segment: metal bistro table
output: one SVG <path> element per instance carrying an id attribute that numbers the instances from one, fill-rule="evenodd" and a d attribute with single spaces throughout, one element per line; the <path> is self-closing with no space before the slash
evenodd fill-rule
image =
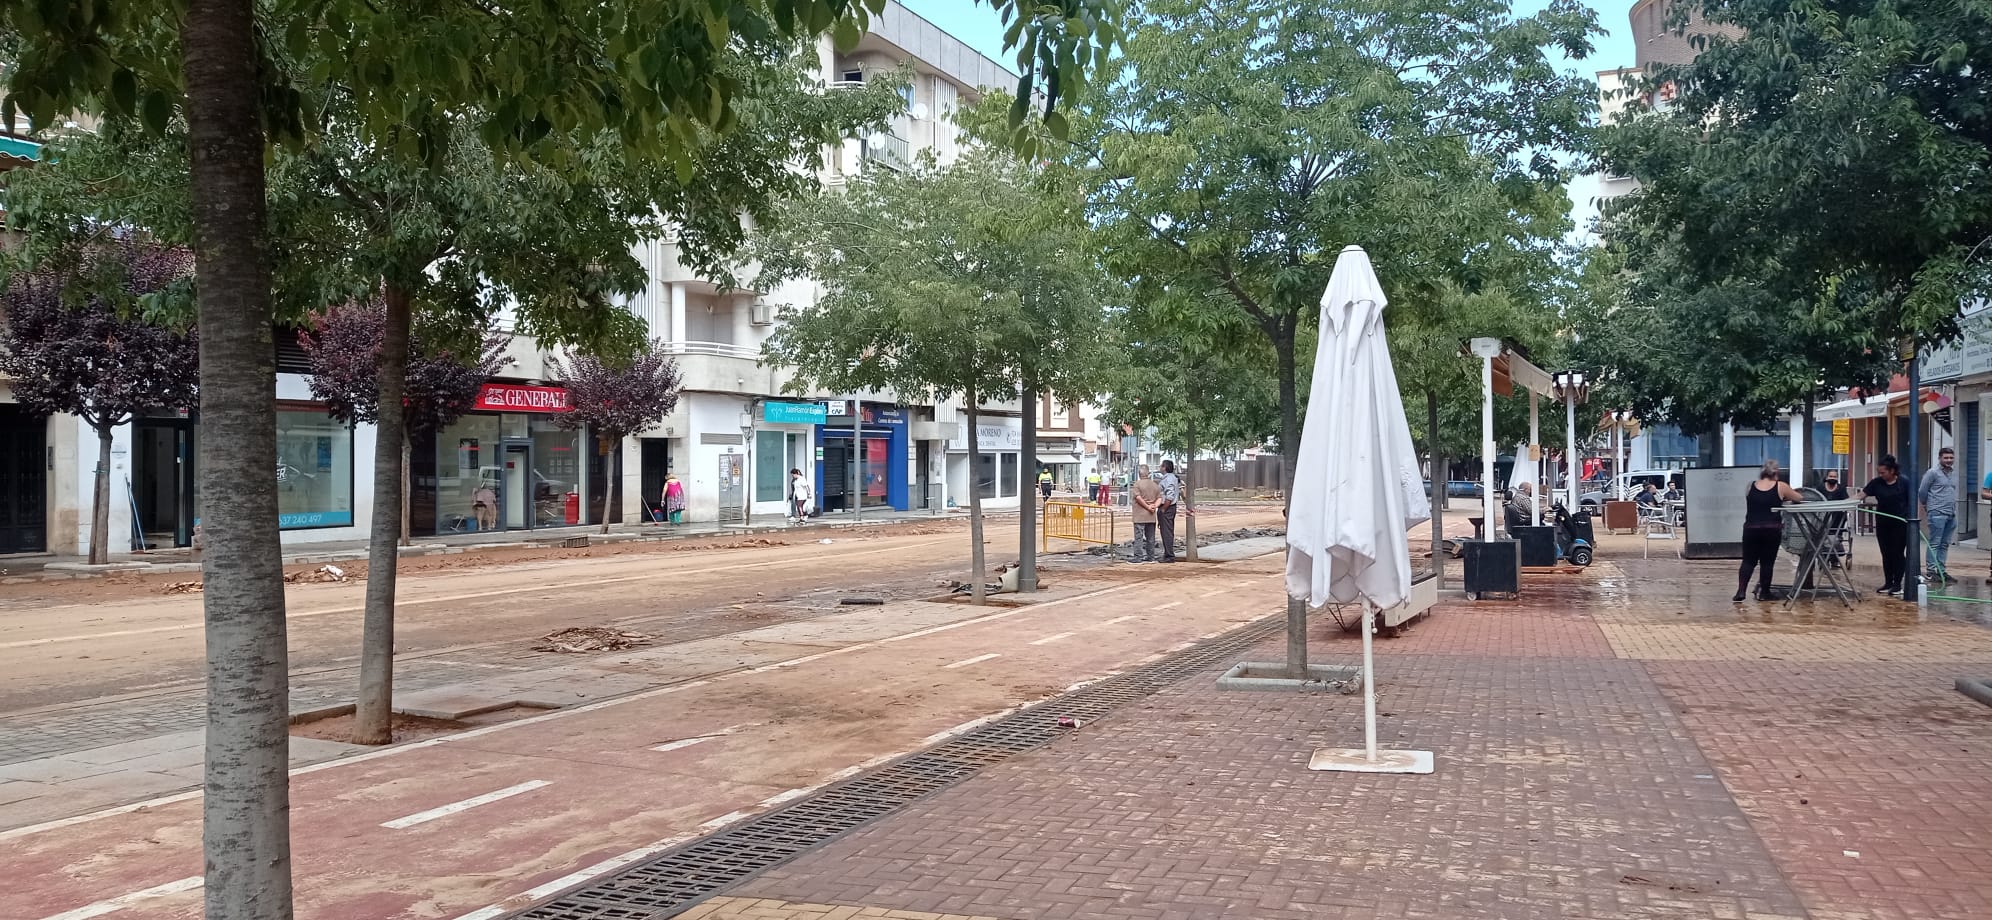
<path id="1" fill-rule="evenodd" d="M 1803 539 L 1790 593 L 1786 600 L 1787 607 L 1797 600 L 1801 592 L 1810 592 L 1814 595 L 1829 590 L 1850 608 L 1854 592 L 1847 580 L 1848 572 L 1846 568 L 1820 564 L 1829 551 L 1833 527 L 1837 515 L 1851 515 L 1861 507 L 1859 500 L 1851 500 L 1819 501 L 1779 506 L 1775 510 L 1784 516 L 1785 521 L 1795 527 Z"/>

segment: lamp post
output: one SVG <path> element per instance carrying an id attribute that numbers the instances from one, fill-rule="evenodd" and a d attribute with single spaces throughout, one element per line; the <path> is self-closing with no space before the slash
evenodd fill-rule
<path id="1" fill-rule="evenodd" d="M 1585 397 L 1588 384 L 1584 372 L 1575 370 L 1566 370 L 1555 374 L 1553 378 L 1559 396 L 1566 405 L 1566 450 L 1565 454 L 1567 499 L 1566 506 L 1574 512 L 1579 506 L 1578 482 L 1580 470 L 1576 449 L 1574 408 L 1577 402 L 1582 401 Z"/>
<path id="2" fill-rule="evenodd" d="M 1909 500 L 1907 557 L 1904 561 L 1902 587 L 1902 596 L 1905 601 L 1920 602 L 1922 595 L 1924 553 L 1919 550 L 1920 522 L 1920 503 L 1917 499 L 1921 465 L 1920 448 L 1920 347 L 1915 338 L 1911 336 L 1904 339 L 1900 355 L 1907 364 L 1909 398 L 1908 402 L 1906 471 Z"/>
<path id="3" fill-rule="evenodd" d="M 742 526 L 751 526 L 751 511 L 753 499 L 755 430 L 755 419 L 752 407 L 758 400 L 750 400 L 739 416 L 739 425 L 743 435 L 744 457 L 745 463 L 742 469 Z"/>
<path id="4" fill-rule="evenodd" d="M 1483 538 L 1490 541 L 1494 539 L 1496 522 L 1494 497 L 1496 488 L 1495 459 L 1497 448 L 1494 438 L 1493 381 L 1493 361 L 1502 353 L 1502 343 L 1498 338 L 1483 337 L 1470 340 L 1471 353 L 1482 359 L 1483 404 L 1482 409 L 1482 473 Z"/>

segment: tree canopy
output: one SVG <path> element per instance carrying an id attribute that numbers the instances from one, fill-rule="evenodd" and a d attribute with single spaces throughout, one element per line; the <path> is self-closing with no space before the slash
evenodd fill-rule
<path id="1" fill-rule="evenodd" d="M 1640 190 L 1616 203 L 1603 226 L 1612 251 L 1595 261 L 1588 282 L 1598 322 L 1585 338 L 1593 361 L 1616 368 L 1637 406 L 1701 430 L 1725 417 L 1752 424 L 1837 387 L 1876 387 L 1899 367 L 1902 342 L 1930 344 L 1956 335 L 1959 301 L 1985 290 L 1983 259 L 1970 256 L 1992 233 L 1992 187 L 1983 180 L 1992 155 L 1992 111 L 1984 107 L 1981 75 L 1992 66 L 1992 6 L 1981 2 L 1922 4 L 1872 0 L 1827 4 L 1779 0 L 1697 1 L 1709 24 L 1735 27 L 1708 36 L 1693 63 L 1656 68 L 1642 90 L 1668 89 L 1672 101 L 1660 111 L 1636 102 L 1626 119 L 1603 134 L 1604 169 L 1639 180 Z"/>

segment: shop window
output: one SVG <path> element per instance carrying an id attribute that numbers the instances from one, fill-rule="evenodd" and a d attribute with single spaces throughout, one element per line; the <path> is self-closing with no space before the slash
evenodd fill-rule
<path id="1" fill-rule="evenodd" d="M 533 445 L 533 473 L 532 477 L 534 526 L 558 526 L 579 521 L 568 521 L 566 509 L 567 493 L 581 493 L 582 464 L 586 454 L 583 430 L 562 430 L 553 416 L 534 414 L 528 416 L 528 432 Z"/>
<path id="2" fill-rule="evenodd" d="M 786 499 L 787 461 L 785 448 L 788 437 L 783 431 L 755 431 L 754 454 L 755 502 L 776 502 Z"/>
<path id="3" fill-rule="evenodd" d="M 500 415 L 473 413 L 464 416 L 445 428 L 436 438 L 436 533 L 459 533 L 494 529 L 498 523 L 497 491 L 501 482 Z"/>
<path id="4" fill-rule="evenodd" d="M 975 468 L 975 486 L 978 496 L 985 499 L 997 497 L 998 469 L 998 454 L 978 453 Z"/>
<path id="5" fill-rule="evenodd" d="M 280 528 L 295 529 L 350 526 L 354 523 L 353 490 L 353 431 L 350 425 L 337 421 L 319 409 L 279 408 L 276 415 Z"/>

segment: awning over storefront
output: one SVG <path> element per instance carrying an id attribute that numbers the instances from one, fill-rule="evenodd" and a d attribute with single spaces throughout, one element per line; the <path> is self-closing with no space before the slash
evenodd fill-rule
<path id="1" fill-rule="evenodd" d="M 1887 414 L 1890 407 L 1902 405 L 1908 396 L 1906 392 L 1845 400 L 1821 407 L 1814 414 L 1816 421 L 1830 421 L 1881 417 Z"/>

